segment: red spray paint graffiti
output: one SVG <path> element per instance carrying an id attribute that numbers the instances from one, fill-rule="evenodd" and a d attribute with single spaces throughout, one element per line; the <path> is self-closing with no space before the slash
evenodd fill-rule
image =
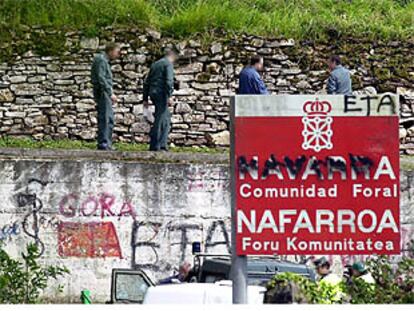
<path id="1" fill-rule="evenodd" d="M 100 216 L 101 218 L 114 216 L 119 217 L 129 217 L 136 218 L 136 211 L 133 205 L 128 201 L 117 202 L 115 195 L 103 192 L 97 195 L 90 194 L 84 198 L 80 198 L 80 195 L 75 193 L 69 193 L 62 198 L 59 204 L 59 211 L 62 216 L 69 218 L 77 216 L 86 217 Z"/>
<path id="2" fill-rule="evenodd" d="M 97 222 L 83 223 L 63 222 L 58 225 L 58 242 L 59 240 L 58 251 L 59 255 L 63 257 L 88 257 L 92 258 L 101 257 L 117 257 L 122 258 L 118 237 L 113 223 L 109 222 Z"/>

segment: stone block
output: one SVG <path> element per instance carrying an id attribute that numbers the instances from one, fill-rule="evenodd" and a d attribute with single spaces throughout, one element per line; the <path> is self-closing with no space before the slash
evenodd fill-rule
<path id="1" fill-rule="evenodd" d="M 14 94 L 8 89 L 0 89 L 0 102 L 12 102 L 14 99 Z"/>
<path id="2" fill-rule="evenodd" d="M 99 46 L 99 38 L 95 37 L 90 38 L 88 37 L 82 37 L 80 41 L 80 46 L 82 49 L 97 50 Z"/>
<path id="3" fill-rule="evenodd" d="M 96 108 L 96 105 L 94 101 L 91 99 L 82 99 L 76 103 L 76 110 L 80 112 L 88 111 L 97 109 Z"/>

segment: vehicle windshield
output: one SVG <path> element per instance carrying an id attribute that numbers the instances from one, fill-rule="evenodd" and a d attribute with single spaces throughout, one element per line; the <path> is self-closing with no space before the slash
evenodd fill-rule
<path id="1" fill-rule="evenodd" d="M 116 276 L 115 299 L 118 301 L 139 302 L 142 302 L 149 286 L 147 282 L 143 278 L 140 274 L 130 274 L 118 273 Z"/>

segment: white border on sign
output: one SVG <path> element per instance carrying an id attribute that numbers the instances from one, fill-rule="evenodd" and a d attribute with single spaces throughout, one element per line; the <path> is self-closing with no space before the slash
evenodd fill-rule
<path id="1" fill-rule="evenodd" d="M 267 96 L 255 95 L 237 95 L 232 98 L 235 104 L 235 117 L 248 117 L 301 116 L 305 115 L 304 106 L 308 101 L 324 101 L 329 102 L 332 108 L 329 115 L 334 116 L 358 116 L 362 117 L 371 116 L 397 116 L 399 112 L 399 95 L 391 93 L 383 93 L 385 94 L 371 95 L 321 95 L 317 94 L 313 95 L 271 95 Z"/>

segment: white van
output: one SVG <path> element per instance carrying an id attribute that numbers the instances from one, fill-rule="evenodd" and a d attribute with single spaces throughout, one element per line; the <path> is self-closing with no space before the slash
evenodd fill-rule
<path id="1" fill-rule="evenodd" d="M 145 295 L 143 303 L 146 304 L 232 304 L 232 285 L 231 281 L 222 281 L 214 283 L 192 283 L 172 284 L 149 287 Z M 248 286 L 248 304 L 263 304 L 266 288 L 259 286 Z"/>
<path id="2" fill-rule="evenodd" d="M 232 304 L 232 281 L 228 280 L 223 280 L 212 283 L 183 283 L 175 284 L 157 285 L 149 278 L 145 272 L 141 270 L 123 269 L 113 269 L 112 273 L 111 296 L 109 303 L 122 303 L 167 304 Z M 262 304 L 264 300 L 264 295 L 266 291 L 265 287 L 254 285 L 248 285 L 248 304 Z"/>

